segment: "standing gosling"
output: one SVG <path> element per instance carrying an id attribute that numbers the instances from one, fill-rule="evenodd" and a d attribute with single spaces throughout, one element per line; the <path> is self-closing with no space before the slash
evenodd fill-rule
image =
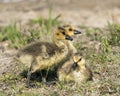
<path id="1" fill-rule="evenodd" d="M 73 58 L 72 58 L 64 64 L 63 65 L 58 71 L 57 74 L 58 72 L 58 77 L 59 81 L 70 82 L 74 82 L 78 83 L 85 82 L 89 80 L 92 80 L 92 73 L 90 69 L 89 70 L 88 66 L 85 65 L 85 59 L 80 56 L 80 55 L 76 53 L 77 54 L 74 54 Z"/>
<path id="2" fill-rule="evenodd" d="M 73 30 L 69 33 L 64 27 L 58 27 L 58 28 L 53 34 L 53 43 L 43 42 L 36 42 L 29 45 L 28 45 L 21 50 L 20 51 L 18 55 L 18 58 L 20 61 L 21 62 L 29 65 L 30 67 L 27 77 L 27 87 L 30 87 L 30 78 L 32 73 L 38 70 L 41 70 L 49 68 L 56 65 L 60 64 L 64 62 L 68 59 L 70 54 L 69 55 L 69 50 L 68 46 L 70 43 L 66 42 L 69 40 L 71 41 L 73 40 L 69 35 L 69 34 L 71 35 L 76 34 L 80 34 L 81 32 L 71 29 Z M 73 45 L 71 44 L 71 45 L 69 47 Z"/>

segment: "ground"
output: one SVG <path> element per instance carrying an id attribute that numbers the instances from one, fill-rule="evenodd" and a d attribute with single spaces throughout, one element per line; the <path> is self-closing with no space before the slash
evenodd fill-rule
<path id="1" fill-rule="evenodd" d="M 120 48 L 119 41 L 117 41 L 118 45 L 111 44 L 109 39 L 111 33 L 114 29 L 110 24 L 114 24 L 119 25 L 120 19 L 120 1 L 118 0 L 66 0 L 62 1 L 54 0 L 28 0 L 26 1 L 22 0 L 19 2 L 12 2 L 6 3 L 0 2 L 0 29 L 7 26 L 12 24 L 16 21 L 16 27 L 20 25 L 23 32 L 31 28 L 29 21 L 42 17 L 43 18 L 48 18 L 52 13 L 52 17 L 60 16 L 59 21 L 62 21 L 61 25 L 64 24 L 69 24 L 73 25 L 84 33 L 80 35 L 75 37 L 74 38 L 74 45 L 86 59 L 86 63 L 90 65 L 93 73 L 93 81 L 88 82 L 84 84 L 79 85 L 75 84 L 62 84 L 58 82 L 54 85 L 47 86 L 39 82 L 39 80 L 33 80 L 37 87 L 28 89 L 25 86 L 26 77 L 20 74 L 26 72 L 22 72 L 27 69 L 24 65 L 19 63 L 15 61 L 15 55 L 20 48 L 9 48 L 9 45 L 12 45 L 9 40 L 4 40 L 0 42 L 0 84 L 1 89 L 0 90 L 0 96 L 119 96 L 120 94 L 120 59 L 119 61 L 120 55 Z M 33 29 L 38 28 L 38 24 L 34 24 L 36 25 L 32 26 Z M 119 33 L 118 38 L 120 37 L 120 29 L 115 29 Z M 46 40 L 45 39 L 43 34 L 42 40 Z M 50 8 L 53 9 L 50 14 Z M 47 38 L 50 39 L 50 33 Z M 112 41 L 113 43 L 113 37 Z M 0 39 L 1 41 L 1 36 Z"/>

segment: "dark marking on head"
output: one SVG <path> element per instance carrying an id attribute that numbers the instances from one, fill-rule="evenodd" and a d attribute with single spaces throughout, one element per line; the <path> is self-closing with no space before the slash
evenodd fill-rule
<path id="1" fill-rule="evenodd" d="M 59 30 L 65 31 L 66 30 L 62 27 L 58 27 Z"/>
<path id="2" fill-rule="evenodd" d="M 70 25 L 65 25 L 62 27 L 70 27 Z"/>

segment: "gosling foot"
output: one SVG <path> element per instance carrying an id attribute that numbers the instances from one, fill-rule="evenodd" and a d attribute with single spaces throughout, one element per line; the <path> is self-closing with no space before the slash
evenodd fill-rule
<path id="1" fill-rule="evenodd" d="M 55 85 L 56 83 L 56 81 L 52 81 L 50 82 L 46 82 L 47 87 L 48 86 Z"/>
<path id="2" fill-rule="evenodd" d="M 29 88 L 36 88 L 35 84 L 33 84 L 26 82 L 26 87 Z"/>

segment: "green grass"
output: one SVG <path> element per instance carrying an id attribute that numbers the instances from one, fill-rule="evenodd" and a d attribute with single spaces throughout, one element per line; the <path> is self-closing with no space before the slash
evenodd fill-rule
<path id="1" fill-rule="evenodd" d="M 24 30 L 21 25 L 22 24 L 19 24 L 18 28 L 16 23 L 15 23 L 7 26 L 0 29 L 0 42 L 5 41 L 7 40 L 11 42 L 11 43 L 10 47 L 13 48 L 19 49 L 20 48 L 24 45 L 31 42 L 39 39 L 40 38 L 42 37 L 40 36 L 46 35 L 50 35 L 50 32 L 51 34 L 53 28 L 56 26 L 60 25 L 61 22 L 58 20 L 60 17 L 60 15 L 59 15 L 54 18 L 52 18 L 52 9 L 50 9 L 49 12 L 49 17 L 47 18 L 40 17 L 36 19 L 30 20 L 28 26 L 29 26 L 29 30 L 26 31 L 28 32 L 21 32 Z M 32 26 L 36 26 L 34 25 L 39 25 L 38 28 L 32 28 Z"/>
<path id="2" fill-rule="evenodd" d="M 56 27 L 61 24 L 61 20 L 60 22 L 59 19 L 61 16 L 60 14 L 53 18 L 52 15 L 52 8 L 50 8 L 49 11 L 49 15 L 47 19 L 42 17 L 40 17 L 36 19 L 31 20 L 30 23 L 31 24 L 35 25 L 33 24 L 39 24 L 39 25 L 41 28 L 41 33 L 48 34 L 50 34 L 52 32 L 52 28 L 55 27 Z"/>
<path id="3" fill-rule="evenodd" d="M 114 24 L 108 23 L 108 29 L 110 33 L 109 43 L 112 45 L 117 46 L 115 45 L 120 45 L 120 24 Z"/>
<path id="4" fill-rule="evenodd" d="M 10 46 L 14 47 L 19 48 L 17 47 L 21 47 L 20 46 L 25 44 L 25 42 L 22 38 L 22 36 L 21 31 L 16 28 L 16 24 L 12 24 L 14 25 L 9 25 L 5 27 L 2 28 L 0 34 L 0 41 L 4 41 L 8 40 L 13 44 Z"/>
<path id="5" fill-rule="evenodd" d="M 78 50 L 82 50 L 83 55 L 88 59 L 91 59 L 93 63 L 94 62 L 99 62 L 103 63 L 107 62 L 110 58 L 109 59 L 109 55 L 111 52 L 111 45 L 109 41 L 111 38 L 112 37 L 109 37 L 113 35 L 109 34 L 110 36 L 106 36 L 109 35 L 107 34 L 108 32 L 111 33 L 111 30 L 110 29 L 106 29 L 111 27 L 108 26 L 110 25 L 107 26 L 107 28 L 100 28 L 96 27 L 95 28 L 93 27 L 79 26 L 80 28 L 84 29 L 86 34 L 86 38 L 88 38 L 88 40 L 91 40 L 86 42 L 82 41 L 84 42 L 79 42 L 79 44 L 74 44 L 75 46 Z M 85 45 L 88 47 L 84 47 L 85 44 L 84 43 L 90 44 L 88 43 L 90 42 L 96 42 L 95 44 L 93 43 L 92 47 L 91 45 L 87 45 L 89 46 Z M 96 45 L 98 49 L 95 48 Z M 96 49 L 97 51 L 97 52 L 95 51 Z"/>

